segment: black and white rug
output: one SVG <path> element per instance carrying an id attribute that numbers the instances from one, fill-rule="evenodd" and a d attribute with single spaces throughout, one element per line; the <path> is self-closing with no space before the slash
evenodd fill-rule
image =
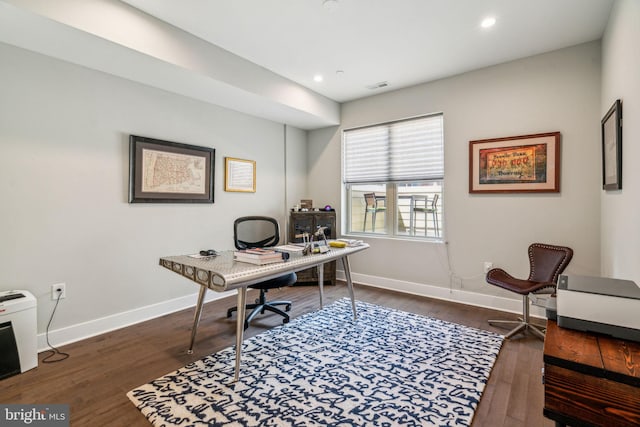
<path id="1" fill-rule="evenodd" d="M 503 341 L 503 336 L 435 319 L 357 301 L 358 319 L 353 321 L 350 299 L 343 299 L 321 310 L 301 316 L 286 324 L 246 340 L 243 347 L 242 371 L 239 382 L 233 383 L 235 351 L 230 347 L 130 391 L 127 396 L 154 426 L 398 426 L 469 426 Z"/>

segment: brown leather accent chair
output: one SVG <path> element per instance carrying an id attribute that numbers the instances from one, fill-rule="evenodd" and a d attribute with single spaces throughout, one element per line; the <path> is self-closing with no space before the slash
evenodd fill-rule
<path id="1" fill-rule="evenodd" d="M 530 323 L 529 312 L 529 302 L 528 297 L 529 293 L 555 293 L 556 284 L 559 276 L 564 270 L 572 259 L 573 253 L 571 248 L 538 243 L 534 243 L 529 246 L 528 251 L 530 266 L 529 276 L 526 280 L 515 278 L 502 269 L 498 268 L 491 269 L 486 276 L 486 281 L 491 284 L 522 295 L 523 307 L 522 319 L 516 320 L 488 320 L 490 325 L 516 325 L 516 327 L 506 334 L 506 338 L 510 338 L 520 332 L 530 331 L 539 338 L 544 339 L 544 330 Z"/>

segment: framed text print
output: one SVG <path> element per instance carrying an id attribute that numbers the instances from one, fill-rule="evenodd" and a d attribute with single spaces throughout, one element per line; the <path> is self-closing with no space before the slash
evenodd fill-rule
<path id="1" fill-rule="evenodd" d="M 469 146 L 469 193 L 492 193 L 499 192 L 503 193 L 530 192 L 559 192 L 560 162 L 560 132 L 536 134 L 470 141 Z"/>
<path id="2" fill-rule="evenodd" d="M 234 192 L 256 192 L 256 163 L 255 161 L 226 157 L 225 160 L 225 191 Z"/>

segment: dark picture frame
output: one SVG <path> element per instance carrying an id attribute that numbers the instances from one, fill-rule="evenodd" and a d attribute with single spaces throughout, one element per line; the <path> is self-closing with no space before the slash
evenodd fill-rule
<path id="1" fill-rule="evenodd" d="M 469 141 L 469 193 L 518 193 L 541 192 L 560 192 L 560 132 L 545 133 Z"/>
<path id="2" fill-rule="evenodd" d="M 215 149 L 187 144 L 156 139 L 134 135 L 129 136 L 129 203 L 214 203 L 214 183 Z"/>
<path id="3" fill-rule="evenodd" d="M 601 121 L 602 155 L 602 168 L 603 190 L 618 190 L 622 189 L 622 101 L 617 99 Z"/>

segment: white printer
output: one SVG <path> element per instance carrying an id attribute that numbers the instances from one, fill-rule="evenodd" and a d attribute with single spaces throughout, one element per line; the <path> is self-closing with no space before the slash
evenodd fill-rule
<path id="1" fill-rule="evenodd" d="M 37 304 L 36 299 L 30 292 L 23 290 L 12 290 L 10 291 L 0 291 L 0 379 L 38 367 L 37 353 Z"/>
<path id="2" fill-rule="evenodd" d="M 618 338 L 636 341 L 640 341 L 640 288 L 634 281 L 608 278 L 571 275 L 560 275 L 557 287 L 557 322 L 560 327 L 605 334 Z"/>

